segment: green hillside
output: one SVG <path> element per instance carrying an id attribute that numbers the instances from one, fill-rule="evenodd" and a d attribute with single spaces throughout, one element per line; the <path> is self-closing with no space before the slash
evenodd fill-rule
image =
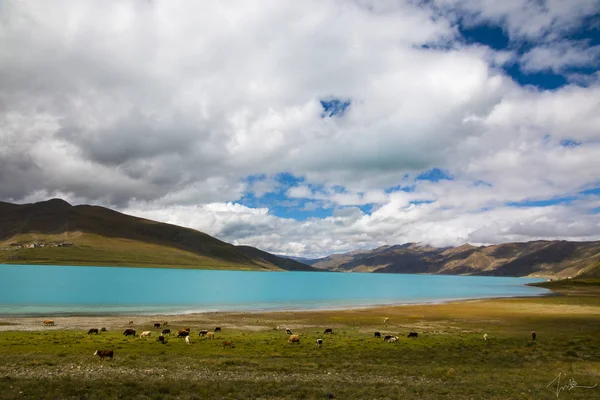
<path id="1" fill-rule="evenodd" d="M 245 254 L 234 246 L 203 233 L 195 230 L 126 215 L 103 207 L 83 205 L 73 206 L 62 200 L 56 199 L 38 203 L 21 205 L 0 202 L 0 263 L 26 264 L 86 265 L 136 266 L 211 269 L 264 270 L 285 270 L 290 260 L 269 254 L 268 259 Z"/>

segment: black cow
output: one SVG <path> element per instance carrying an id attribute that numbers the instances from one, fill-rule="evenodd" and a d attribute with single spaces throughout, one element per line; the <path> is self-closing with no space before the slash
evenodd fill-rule
<path id="1" fill-rule="evenodd" d="M 112 350 L 95 350 L 97 351 L 93 354 L 96 355 L 97 355 L 102 359 L 104 359 L 106 357 L 113 359 L 114 353 L 114 351 Z"/>
<path id="2" fill-rule="evenodd" d="M 208 330 L 203 330 L 199 331 L 199 336 L 205 336 L 208 332 Z"/>
<path id="3" fill-rule="evenodd" d="M 215 334 L 217 332 L 221 332 L 221 328 L 220 327 L 216 327 L 214 330 Z"/>
<path id="4" fill-rule="evenodd" d="M 410 332 L 407 337 L 410 338 L 418 338 L 418 333 L 414 332 Z"/>
<path id="5" fill-rule="evenodd" d="M 288 335 L 292 335 L 293 334 L 291 330 L 288 328 L 286 328 L 286 332 Z"/>
<path id="6" fill-rule="evenodd" d="M 127 337 L 128 336 L 134 336 L 135 338 L 136 332 L 134 329 L 126 329 L 123 334 L 124 335 Z"/>
<path id="7" fill-rule="evenodd" d="M 88 335 L 89 335 L 93 333 L 98 334 L 99 332 L 97 328 L 91 328 L 90 330 L 89 328 Z"/>
<path id="8" fill-rule="evenodd" d="M 107 329 L 104 327 L 102 327 L 100 331 L 105 332 L 107 332 Z"/>
<path id="9" fill-rule="evenodd" d="M 166 343 L 165 342 L 165 337 L 162 335 L 160 335 L 157 340 L 162 344 Z"/>
<path id="10" fill-rule="evenodd" d="M 532 336 L 532 340 L 536 340 L 536 336 L 537 336 L 535 331 L 532 331 L 531 336 Z"/>
<path id="11" fill-rule="evenodd" d="M 159 323 L 154 323 L 154 328 L 160 328 L 161 326 L 161 324 Z"/>
<path id="12" fill-rule="evenodd" d="M 394 336 L 390 335 L 386 335 L 384 338 L 384 342 L 385 340 L 386 342 L 392 338 Z"/>
<path id="13" fill-rule="evenodd" d="M 316 346 L 318 347 L 322 347 L 322 343 L 323 343 L 322 339 L 317 339 L 316 342 Z"/>
<path id="14" fill-rule="evenodd" d="M 374 332 L 374 337 L 377 338 L 381 338 L 381 333 L 379 332 Z"/>
<path id="15" fill-rule="evenodd" d="M 170 335 L 171 331 L 170 329 L 163 329 L 162 332 L 163 335 L 167 334 Z"/>
<path id="16" fill-rule="evenodd" d="M 329 334 L 327 333 L 332 334 L 333 334 L 332 328 L 326 328 L 324 332 L 324 334 Z"/>

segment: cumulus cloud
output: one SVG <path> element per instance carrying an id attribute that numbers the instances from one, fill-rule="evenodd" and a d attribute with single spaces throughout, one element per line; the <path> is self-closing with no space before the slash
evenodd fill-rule
<path id="1" fill-rule="evenodd" d="M 279 253 L 316 255 L 406 241 L 421 241 L 442 245 L 471 241 L 482 243 L 545 237 L 600 238 L 596 208 L 573 203 L 546 207 L 510 207 L 506 204 L 573 196 L 584 202 L 580 192 L 600 185 L 600 86 L 596 78 L 571 76 L 571 84 L 553 91 L 518 85 L 502 67 L 509 62 L 518 62 L 523 70 L 563 72 L 572 67 L 597 67 L 598 57 L 584 41 L 568 41 L 567 35 L 600 9 L 597 1 L 513 1 L 437 0 L 432 2 L 316 0 L 289 3 L 276 0 L 207 2 L 169 1 L 80 2 L 5 1 L 0 10 L 0 200 L 24 202 L 60 196 L 72 202 L 101 204 L 137 215 L 196 228 L 233 243 L 253 245 Z M 459 24 L 498 23 L 512 40 L 533 43 L 528 53 L 519 56 L 511 49 L 498 50 L 462 41 Z M 452 174 L 452 180 L 414 181 L 419 173 L 440 167 Z M 322 100 L 347 104 L 342 114 L 324 113 Z M 278 206 L 305 213 L 303 218 L 284 218 L 274 215 Z M 240 204 L 250 196 L 256 200 L 252 207 Z M 564 146 L 566 140 L 579 145 Z"/>

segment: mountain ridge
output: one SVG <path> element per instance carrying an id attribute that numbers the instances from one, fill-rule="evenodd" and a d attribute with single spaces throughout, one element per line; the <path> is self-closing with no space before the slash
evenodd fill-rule
<path id="1" fill-rule="evenodd" d="M 596 263 L 600 262 L 600 241 L 590 242 L 573 242 L 561 240 L 551 241 L 538 240 L 538 241 L 508 243 L 488 246 L 475 246 L 467 243 L 456 247 L 437 248 L 412 243 L 392 246 L 384 246 L 371 250 L 364 250 L 332 255 L 319 260 L 311 265 L 317 268 L 331 271 L 393 273 L 419 273 L 465 275 L 516 276 L 532 276 L 561 278 L 583 274 Z"/>
<path id="2" fill-rule="evenodd" d="M 0 263 L 25 263 L 78 265 L 169 266 L 195 268 L 215 268 L 261 270 L 314 270 L 309 266 L 248 247 L 242 249 L 196 230 L 128 215 L 104 207 L 88 205 L 71 205 L 62 199 L 52 199 L 47 201 L 27 204 L 0 203 L 0 249 Z M 68 242 L 68 246 L 57 246 Z"/>

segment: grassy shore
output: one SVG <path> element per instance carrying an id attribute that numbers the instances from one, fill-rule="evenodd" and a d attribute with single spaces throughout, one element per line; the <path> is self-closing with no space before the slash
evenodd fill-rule
<path id="1" fill-rule="evenodd" d="M 580 293 L 574 295 L 469 301 L 435 305 L 418 305 L 337 311 L 254 313 L 213 313 L 183 316 L 93 317 L 55 318 L 56 327 L 43 327 L 40 319 L 0 319 L 0 394 L 1 399 L 42 398 L 113 399 L 117 398 L 166 399 L 174 398 L 193 399 L 212 398 L 403 399 L 557 399 L 557 378 L 560 374 L 558 399 L 583 399 L 600 398 L 600 386 L 590 389 L 571 386 L 573 381 L 579 386 L 600 385 L 600 297 Z M 152 322 L 168 319 L 172 330 L 188 326 L 192 328 L 192 345 L 172 336 L 164 346 L 155 340 L 159 330 L 152 327 Z M 125 338 L 122 334 L 131 319 L 138 334 L 144 330 L 153 331 L 151 339 Z M 212 329 L 217 325 L 223 328 L 214 341 L 197 337 L 200 329 Z M 114 361 L 102 361 L 92 355 L 96 349 L 112 349 L 115 353 Z M 289 344 L 284 330 L 276 330 L 277 326 L 290 328 L 301 336 L 301 344 Z M 372 336 L 375 331 L 400 336 L 399 343 L 386 343 Z M 109 332 L 87 336 L 87 328 L 106 326 Z M 407 339 L 409 331 L 419 332 L 419 339 Z M 222 348 L 225 340 L 233 341 L 235 348 Z M 323 329 L 332 327 L 335 335 L 323 335 Z M 323 338 L 323 348 L 315 346 L 316 338 Z M 531 340 L 531 330 L 536 330 L 537 340 Z M 390 322 L 384 326 L 383 317 L 389 317 Z M 489 341 L 483 341 L 483 333 L 488 333 Z"/>

